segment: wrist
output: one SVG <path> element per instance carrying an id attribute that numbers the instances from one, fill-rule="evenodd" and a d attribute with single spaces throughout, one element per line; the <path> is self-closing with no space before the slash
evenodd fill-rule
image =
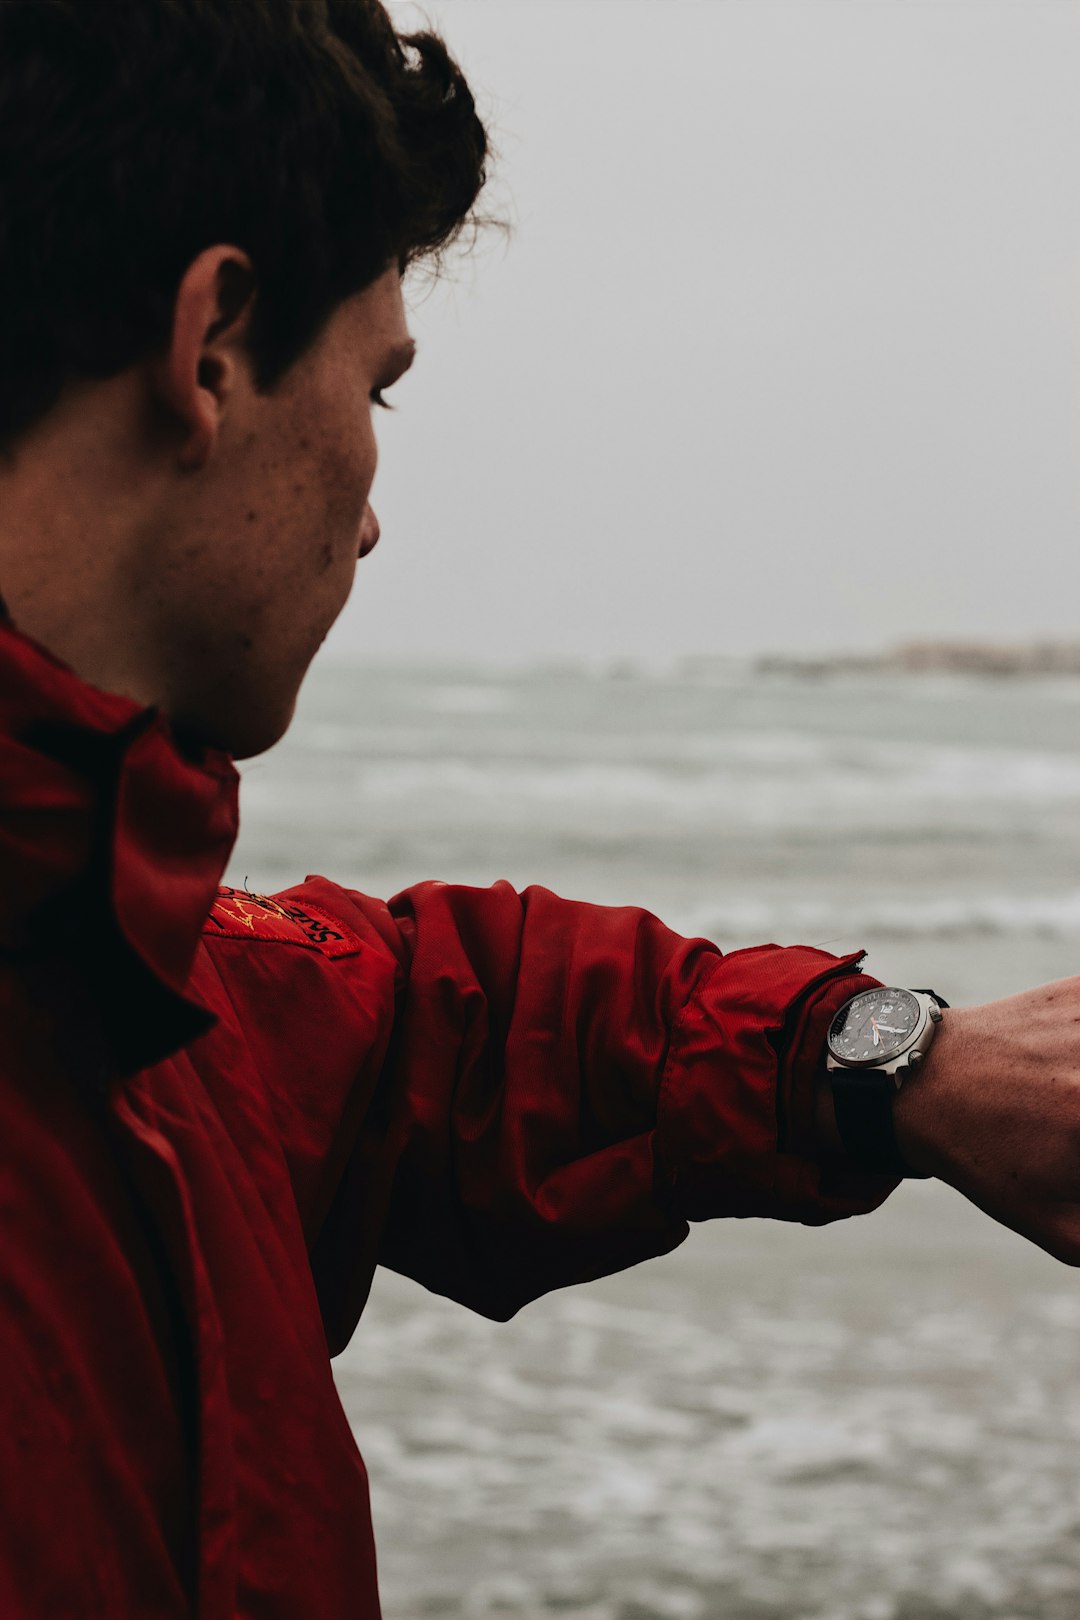
<path id="1" fill-rule="evenodd" d="M 943 1121 L 948 1098 L 962 1063 L 961 1050 L 967 1043 L 965 1009 L 946 1009 L 943 1013 L 935 1038 L 919 1070 L 908 1076 L 893 1100 L 893 1122 L 898 1151 L 913 1170 L 928 1176 L 943 1177 L 948 1169 L 944 1145 Z"/>
<path id="2" fill-rule="evenodd" d="M 828 1162 L 840 1158 L 852 1168 L 899 1178 L 924 1178 L 938 1173 L 933 1109 L 927 1106 L 938 1090 L 931 1079 L 925 1086 L 918 1083 L 938 1042 L 948 1004 L 936 991 L 877 986 L 859 992 L 840 1008 L 830 1031 L 816 1099 L 819 1152 Z"/>

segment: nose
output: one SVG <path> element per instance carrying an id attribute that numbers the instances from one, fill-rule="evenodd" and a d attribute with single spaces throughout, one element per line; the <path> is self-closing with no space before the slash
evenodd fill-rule
<path id="1" fill-rule="evenodd" d="M 361 559 L 369 554 L 378 542 L 381 532 L 379 522 L 369 502 L 365 507 L 361 523 L 358 554 Z"/>

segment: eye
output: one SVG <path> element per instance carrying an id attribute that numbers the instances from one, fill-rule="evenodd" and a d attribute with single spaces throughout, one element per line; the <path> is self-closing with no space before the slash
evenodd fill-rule
<path id="1" fill-rule="evenodd" d="M 381 387 L 377 387 L 370 393 L 370 399 L 373 404 L 379 408 L 387 410 L 393 410 L 396 408 L 388 402 L 384 396 Z"/>

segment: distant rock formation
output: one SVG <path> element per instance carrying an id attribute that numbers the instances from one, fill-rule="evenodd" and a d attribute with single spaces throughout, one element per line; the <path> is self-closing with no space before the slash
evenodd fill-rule
<path id="1" fill-rule="evenodd" d="M 807 655 L 772 654 L 759 657 L 752 664 L 757 673 L 790 675 L 798 677 L 866 673 L 957 674 L 1006 677 L 1029 676 L 1080 676 L 1080 642 L 1043 640 L 1022 644 L 927 639 L 902 643 L 879 654 Z"/>

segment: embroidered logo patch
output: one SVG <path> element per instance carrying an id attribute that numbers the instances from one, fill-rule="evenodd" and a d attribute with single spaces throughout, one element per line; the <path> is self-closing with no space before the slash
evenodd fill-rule
<path id="1" fill-rule="evenodd" d="M 247 891 L 225 887 L 220 890 L 207 919 L 204 932 L 213 936 L 277 941 L 315 949 L 332 958 L 358 953 L 362 949 L 360 940 L 342 922 L 310 904 L 304 906 Z"/>

